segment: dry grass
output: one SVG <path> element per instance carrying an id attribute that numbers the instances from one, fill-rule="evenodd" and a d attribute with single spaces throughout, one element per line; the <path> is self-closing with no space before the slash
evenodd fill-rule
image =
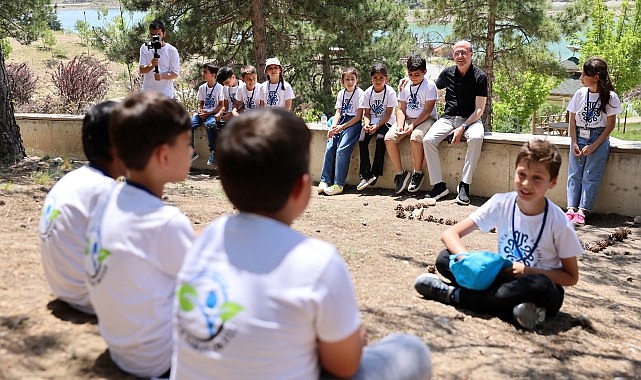
<path id="1" fill-rule="evenodd" d="M 79 35 L 61 32 L 55 32 L 56 44 L 50 51 L 45 49 L 41 39 L 28 45 L 22 45 L 14 39 L 9 39 L 13 51 L 5 58 L 6 64 L 26 62 L 38 78 L 37 89 L 34 95 L 37 98 L 44 98 L 48 95 L 57 93 L 51 78 L 51 73 L 61 63 L 67 63 L 75 57 L 83 54 L 91 56 L 101 60 L 106 60 L 106 56 L 102 53 L 93 48 L 85 46 Z M 125 96 L 128 92 L 126 87 L 127 79 L 127 70 L 126 65 L 110 61 L 109 66 L 110 78 L 107 98 L 119 98 Z"/>

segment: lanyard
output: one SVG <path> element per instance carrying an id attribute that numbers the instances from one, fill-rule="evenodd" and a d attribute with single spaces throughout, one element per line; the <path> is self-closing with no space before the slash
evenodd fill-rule
<path id="1" fill-rule="evenodd" d="M 584 119 L 587 127 L 587 124 L 591 121 L 596 121 L 596 117 L 595 112 L 600 99 L 600 97 L 594 102 L 592 107 L 591 108 L 589 104 L 590 93 L 589 88 L 586 94 L 586 111 Z"/>
<path id="2" fill-rule="evenodd" d="M 345 101 L 345 94 L 347 91 L 347 89 L 345 89 L 342 95 L 342 99 L 341 114 L 345 111 L 346 106 L 350 104 L 354 95 L 356 91 L 356 88 L 354 88 L 354 90 L 352 93 L 346 104 Z"/>
<path id="3" fill-rule="evenodd" d="M 246 107 L 250 109 L 253 109 L 253 99 L 255 92 L 256 88 L 253 89 L 255 90 L 251 90 L 252 92 L 252 93 L 251 97 L 247 97 Z M 249 90 L 246 90 L 246 92 L 247 94 Z"/>
<path id="4" fill-rule="evenodd" d="M 208 85 L 205 89 L 206 95 L 206 101 L 210 101 L 214 91 L 217 85 L 217 84 L 218 83 L 214 84 L 214 85 L 209 93 L 207 93 L 207 89 Z"/>
<path id="5" fill-rule="evenodd" d="M 517 205 L 518 195 L 514 201 L 512 213 L 512 236 L 514 243 L 514 248 L 518 254 L 518 258 L 527 266 L 526 259 L 528 257 L 523 255 L 517 244 L 518 240 L 516 236 L 515 223 L 515 212 Z M 541 238 L 546 222 L 548 211 L 548 201 L 545 197 L 546 202 L 545 207 L 543 219 L 540 229 L 539 233 L 535 242 L 530 251 L 530 257 L 534 254 Z"/>
<path id="6" fill-rule="evenodd" d="M 271 93 L 272 91 L 270 89 L 271 82 L 268 81 L 267 86 L 268 92 Z M 277 92 L 280 86 L 280 81 L 278 81 L 276 89 L 272 92 Z"/>
<path id="7" fill-rule="evenodd" d="M 371 101 L 373 94 L 375 91 L 372 85 L 372 89 L 369 95 L 369 99 L 370 111 L 372 108 L 372 103 Z M 385 85 L 384 88 L 383 98 L 382 101 L 383 109 L 387 107 L 385 107 L 385 102 L 387 85 Z M 378 115 L 382 115 L 382 111 L 380 114 L 375 111 L 375 115 L 380 116 Z"/>
<path id="8" fill-rule="evenodd" d="M 419 84 L 417 88 L 415 93 L 412 93 L 412 86 L 414 86 L 410 84 L 409 90 L 410 94 L 410 99 L 415 99 L 415 98 L 419 91 L 421 86 L 424 81 L 424 78 Z"/>

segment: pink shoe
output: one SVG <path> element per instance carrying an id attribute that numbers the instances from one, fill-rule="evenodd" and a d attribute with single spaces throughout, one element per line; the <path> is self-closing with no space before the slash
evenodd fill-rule
<path id="1" fill-rule="evenodd" d="M 568 219 L 568 220 L 572 222 L 572 221 L 574 217 L 575 214 L 576 216 L 576 212 L 573 211 L 569 209 L 565 214 Z"/>
<path id="2" fill-rule="evenodd" d="M 580 227 L 585 225 L 585 215 L 584 215 L 580 213 L 575 213 L 572 218 L 571 221 L 574 225 Z"/>

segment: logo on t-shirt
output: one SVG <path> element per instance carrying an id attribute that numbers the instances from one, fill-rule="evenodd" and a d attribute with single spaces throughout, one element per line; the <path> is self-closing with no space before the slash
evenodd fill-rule
<path id="1" fill-rule="evenodd" d="M 180 284 L 177 292 L 178 302 L 177 319 L 178 331 L 195 350 L 202 351 L 219 351 L 225 347 L 237 333 L 235 326 L 228 322 L 245 309 L 240 305 L 229 301 L 227 293 L 227 286 L 223 279 L 216 273 L 201 273 L 190 280 Z"/>
<path id="2" fill-rule="evenodd" d="M 414 110 L 416 110 L 420 109 L 421 103 L 420 105 L 417 94 L 410 94 L 410 95 L 407 101 L 407 108 Z"/>
<path id="3" fill-rule="evenodd" d="M 503 257 L 513 262 L 518 262 L 522 263 L 526 266 L 533 266 L 538 260 L 540 255 L 533 251 L 533 246 L 534 244 L 533 239 L 530 239 L 529 235 L 520 231 L 515 231 L 514 235 L 512 236 L 508 234 L 502 237 L 499 244 L 503 247 Z M 502 244 L 501 242 L 507 242 Z"/>
<path id="4" fill-rule="evenodd" d="M 51 200 L 45 204 L 40 222 L 40 227 L 41 237 L 45 238 L 50 236 L 51 232 L 53 228 L 55 219 L 62 214 L 60 210 L 56 208 L 55 200 Z"/>
<path id="5" fill-rule="evenodd" d="M 108 268 L 105 262 L 105 260 L 112 254 L 102 246 L 100 230 L 97 228 L 90 227 L 88 234 L 84 251 L 85 257 L 85 268 L 88 280 L 94 286 L 100 283 L 106 273 Z"/>

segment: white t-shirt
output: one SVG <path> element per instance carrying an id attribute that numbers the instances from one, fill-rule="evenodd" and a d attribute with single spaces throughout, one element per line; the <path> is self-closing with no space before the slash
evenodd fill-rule
<path id="1" fill-rule="evenodd" d="M 559 207 L 547 199 L 548 211 L 544 227 L 535 252 L 531 252 L 541 230 L 545 213 L 531 216 L 523 214 L 518 206 L 514 207 L 517 196 L 516 192 L 496 194 L 469 216 L 482 231 L 487 232 L 493 227 L 497 227 L 498 239 L 498 254 L 514 262 L 522 262 L 527 266 L 545 269 L 558 269 L 562 267 L 560 259 L 583 255 L 583 249 L 572 224 Z M 514 219 L 515 229 L 511 228 Z"/>
<path id="2" fill-rule="evenodd" d="M 90 215 L 101 196 L 115 185 L 116 181 L 95 167 L 89 166 L 83 166 L 63 176 L 50 191 L 45 198 L 39 225 L 41 255 L 45 275 L 54 295 L 58 298 L 71 304 L 78 309 L 89 313 L 93 312 L 87 288 L 85 284 L 84 256 L 85 238 Z"/>
<path id="3" fill-rule="evenodd" d="M 178 74 L 180 73 L 180 61 L 177 49 L 169 43 L 165 43 L 165 45 L 157 51 L 160 56 L 158 68 L 160 73 L 171 72 Z M 157 81 L 154 79 L 155 69 L 152 69 L 151 71 L 143 75 L 143 81 L 142 83 L 141 92 L 154 91 L 159 92 L 173 99 L 173 86 L 174 80 L 164 80 Z M 154 50 L 149 50 L 147 46 L 143 44 L 140 49 L 139 64 L 141 66 L 150 64 L 154 54 Z"/>
<path id="4" fill-rule="evenodd" d="M 621 105 L 618 95 L 614 92 L 610 90 L 610 99 L 606 108 L 605 116 L 599 109 L 600 105 L 599 93 L 590 93 L 587 87 L 583 87 L 576 91 L 569 103 L 567 109 L 571 113 L 575 113 L 577 127 L 590 128 L 601 128 L 607 126 L 607 116 L 616 115 L 622 113 Z"/>
<path id="5" fill-rule="evenodd" d="M 209 86 L 207 81 L 199 86 L 198 90 L 197 99 L 199 101 L 204 101 L 204 105 L 203 109 L 208 112 L 213 111 L 224 99 L 223 86 L 218 83 L 214 84 L 213 88 Z"/>
<path id="6" fill-rule="evenodd" d="M 436 100 L 438 96 L 437 93 L 437 89 L 435 83 L 431 79 L 425 78 L 419 85 L 413 86 L 411 81 L 408 82 L 400 92 L 397 99 L 406 103 L 406 107 L 405 116 L 412 118 L 417 118 L 424 111 L 426 102 L 432 100 Z M 430 115 L 433 119 L 438 119 L 437 112 L 437 108 L 435 104 Z"/>
<path id="7" fill-rule="evenodd" d="M 341 110 L 341 115 L 356 116 L 358 110 L 365 92 L 360 87 L 355 87 L 355 89 L 353 92 L 349 92 L 344 88 L 338 92 L 335 105 L 335 109 Z"/>
<path id="8" fill-rule="evenodd" d="M 233 110 L 235 100 L 238 99 L 238 93 L 240 85 L 240 82 L 238 82 L 237 85 L 232 87 L 228 86 L 224 86 L 223 94 L 224 96 L 224 100 L 227 100 L 228 104 L 227 111 L 230 112 Z"/>
<path id="9" fill-rule="evenodd" d="M 397 106 L 397 99 L 395 90 L 390 85 L 385 85 L 384 91 L 377 93 L 373 90 L 373 86 L 371 86 L 365 91 L 359 108 L 370 109 L 370 124 L 378 124 L 387 109 L 391 107 L 393 108 Z M 391 116 L 387 123 L 393 125 L 396 121 L 396 117 L 393 110 Z"/>
<path id="10" fill-rule="evenodd" d="M 317 350 L 317 338 L 325 342 L 336 342 L 346 338 L 359 329 L 361 321 L 352 283 L 346 266 L 335 248 L 329 244 L 303 235 L 284 224 L 262 216 L 241 213 L 233 216 L 222 216 L 206 228 L 189 251 L 178 278 L 174 316 L 174 354 L 172 362 L 172 379 L 186 380 L 211 378 L 226 379 L 309 379 L 318 380 L 319 368 Z"/>
<path id="11" fill-rule="evenodd" d="M 288 82 L 284 81 L 283 83 L 279 82 L 275 84 L 270 83 L 269 81 L 264 81 L 260 86 L 260 97 L 259 99 L 263 101 L 265 107 L 277 107 L 284 108 L 286 100 L 293 99 L 295 96 L 293 90 L 291 86 Z"/>
<path id="12" fill-rule="evenodd" d="M 102 198 L 92 214 L 87 233 L 87 253 L 85 257 L 86 281 L 98 320 L 99 329 L 109 348 L 111 357 L 120 368 L 139 377 L 149 377 L 161 375 L 171 367 L 171 315 L 176 277 L 187 251 L 194 239 L 194 231 L 188 218 L 175 207 L 164 204 L 161 199 L 145 190 L 131 184 L 123 183 L 116 186 Z"/>
<path id="13" fill-rule="evenodd" d="M 245 108 L 243 109 L 246 111 L 256 109 L 258 109 L 259 104 L 260 90 L 260 84 L 256 84 L 253 90 L 248 90 L 245 83 L 241 81 L 237 94 L 237 99 L 243 103 Z"/>

